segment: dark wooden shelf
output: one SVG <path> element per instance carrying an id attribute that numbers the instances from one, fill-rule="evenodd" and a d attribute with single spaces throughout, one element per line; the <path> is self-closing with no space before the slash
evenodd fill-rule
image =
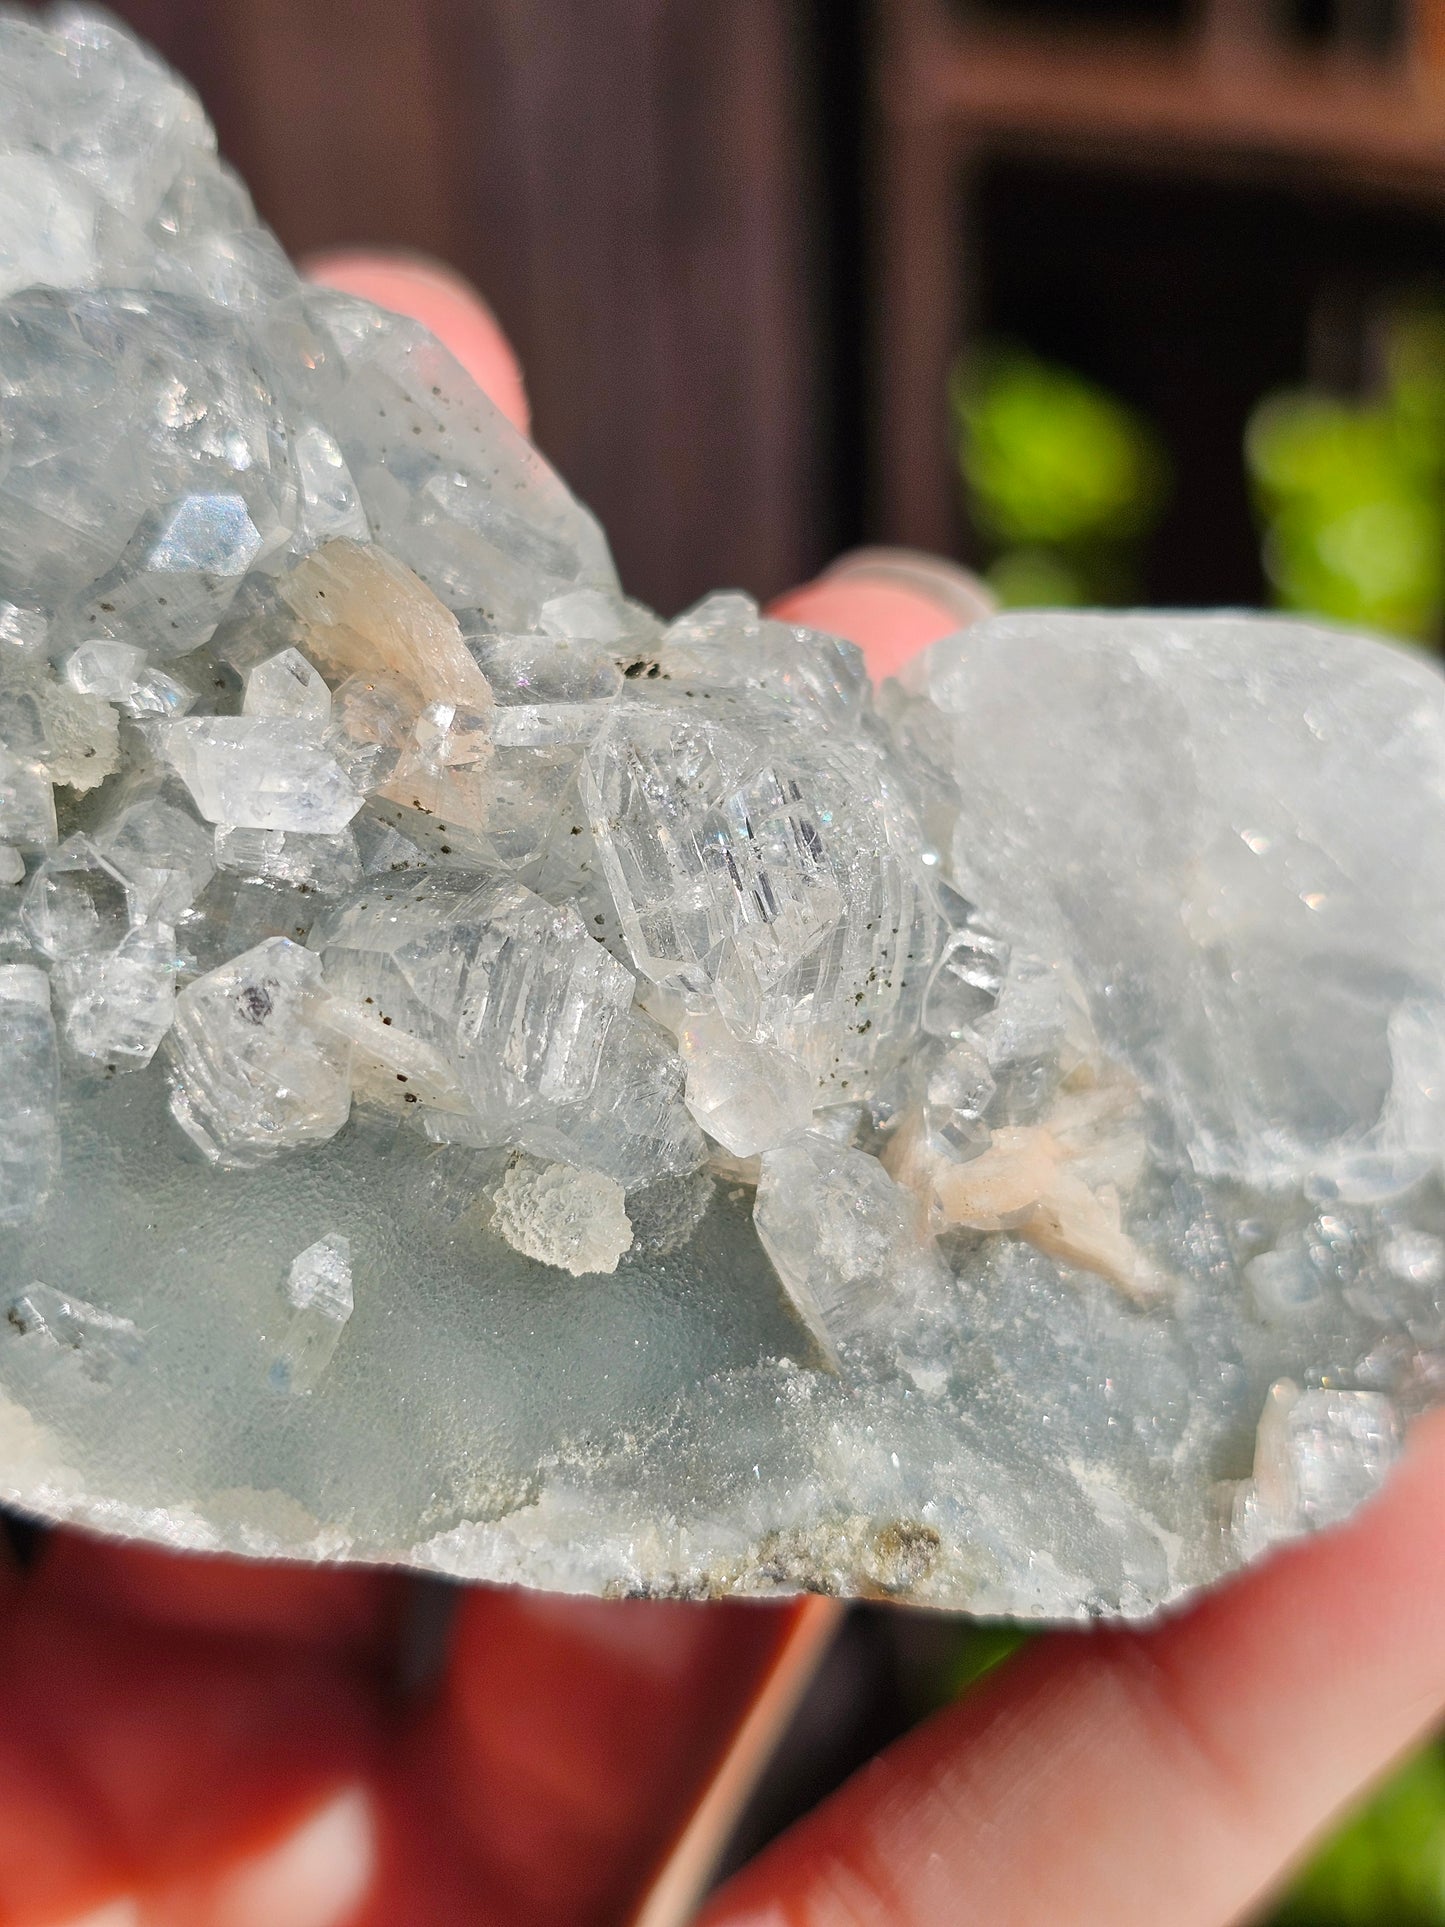
<path id="1" fill-rule="evenodd" d="M 948 367 L 967 337 L 975 184 L 985 163 L 1000 156 L 1268 185 L 1445 215 L 1445 0 L 1415 0 L 1389 58 L 1341 44 L 1309 49 L 1280 32 L 1274 0 L 1202 0 L 1187 30 L 1081 30 L 1060 23 L 998 24 L 955 0 L 875 0 L 875 204 L 878 222 L 874 335 L 877 359 L 873 525 L 885 539 L 948 551 L 958 548 L 961 533 L 944 398 Z"/>
<path id="2" fill-rule="evenodd" d="M 969 28 L 903 51 L 883 75 L 879 101 L 890 121 L 936 121 L 966 139 L 1107 147 L 1146 165 L 1184 154 L 1195 164 L 1264 161 L 1335 177 L 1342 185 L 1445 200 L 1445 88 L 1375 60 L 1295 53 L 1263 44 L 1213 45 L 1203 38 L 1172 47 L 1153 37 L 1088 38 Z"/>

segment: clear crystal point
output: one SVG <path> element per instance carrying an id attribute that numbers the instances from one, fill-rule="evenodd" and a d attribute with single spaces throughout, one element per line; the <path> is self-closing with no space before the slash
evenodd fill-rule
<path id="1" fill-rule="evenodd" d="M 286 1296 L 292 1314 L 270 1373 L 274 1388 L 302 1396 L 314 1392 L 332 1360 L 354 1308 L 349 1238 L 330 1232 L 298 1254 L 292 1261 L 286 1279 Z"/>
<path id="2" fill-rule="evenodd" d="M 333 757 L 317 744 L 307 723 L 293 717 L 265 715 L 235 718 L 186 718 L 154 726 L 158 753 L 188 787 L 202 815 L 212 822 L 250 829 L 335 834 L 345 828 L 364 801 Z"/>

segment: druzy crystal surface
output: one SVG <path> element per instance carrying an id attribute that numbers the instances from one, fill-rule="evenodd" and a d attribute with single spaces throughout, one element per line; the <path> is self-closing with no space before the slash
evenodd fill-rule
<path id="1" fill-rule="evenodd" d="M 432 339 L 411 323 L 300 282 L 223 163 L 192 95 L 115 26 L 68 11 L 0 30 L 0 1494 L 39 1514 L 190 1547 L 367 1561 L 601 1593 L 842 1590 L 1033 1617 L 1147 1613 L 1294 1534 L 1338 1521 L 1376 1488 L 1445 1371 L 1445 686 L 1427 661 L 1362 636 L 1250 616 L 1010 615 L 946 639 L 875 696 L 851 645 L 771 620 L 730 592 L 665 623 L 621 593 L 598 526 Z"/>

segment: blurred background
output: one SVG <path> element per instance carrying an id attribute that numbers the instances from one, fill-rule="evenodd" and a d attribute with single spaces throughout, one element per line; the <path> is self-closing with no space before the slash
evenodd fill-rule
<path id="1" fill-rule="evenodd" d="M 120 11 L 193 80 L 265 213 L 294 252 L 353 241 L 413 247 L 449 259 L 484 288 L 523 356 L 543 447 L 607 524 L 628 587 L 669 612 L 720 582 L 774 593 L 856 541 L 886 539 L 964 555 L 1014 601 L 1287 602 L 1433 640 L 1445 600 L 1441 505 L 1445 476 L 1445 9 L 1440 0 L 611 0 L 118 0 Z"/>
<path id="2" fill-rule="evenodd" d="M 669 613 L 719 583 L 767 596 L 804 579 L 839 549 L 875 539 L 940 550 L 983 568 L 1008 603 L 1276 604 L 1368 624 L 1431 647 L 1445 628 L 1445 0 L 345 0 L 111 0 L 199 89 L 263 212 L 295 254 L 352 242 L 413 248 L 447 259 L 483 288 L 523 357 L 541 446 L 607 525 L 627 587 Z M 1007 1654 L 1013 1634 L 878 1607 L 851 1614 L 731 1849 L 740 1860 L 877 1748 Z M 1445 1923 L 1445 1758 L 1431 1748 L 1309 1870 L 1277 1918 L 1295 1923 Z"/>

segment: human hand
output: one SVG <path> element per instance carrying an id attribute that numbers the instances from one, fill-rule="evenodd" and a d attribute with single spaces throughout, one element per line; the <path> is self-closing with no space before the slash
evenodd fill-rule
<path id="1" fill-rule="evenodd" d="M 677 1841 L 727 1762 L 737 1774 L 739 1725 L 750 1708 L 782 1713 L 787 1654 L 804 1655 L 827 1628 L 828 1607 L 567 1601 L 479 1588 L 460 1594 L 446 1658 L 432 1679 L 407 1679 L 397 1655 L 416 1651 L 417 1585 L 401 1575 L 278 1567 L 172 1555 L 58 1532 L 30 1571 L 0 1569 L 0 1927 L 605 1927 L 650 1904 L 649 1927 L 678 1920 Z M 1353 1795 L 1431 1725 L 1445 1699 L 1445 1419 L 1422 1424 L 1389 1491 L 1346 1529 L 1285 1554 L 1154 1630 L 1051 1634 L 876 1762 L 714 1898 L 705 1927 L 945 1927 L 952 1921 L 1218 1927 L 1239 1915 Z M 874 557 L 784 598 L 782 612 L 858 639 L 881 674 L 967 614 L 967 584 L 946 570 L 883 569 Z M 515 361 L 491 318 L 447 276 L 419 265 L 333 256 L 317 273 L 428 321 L 522 427 L 526 403 Z"/>

